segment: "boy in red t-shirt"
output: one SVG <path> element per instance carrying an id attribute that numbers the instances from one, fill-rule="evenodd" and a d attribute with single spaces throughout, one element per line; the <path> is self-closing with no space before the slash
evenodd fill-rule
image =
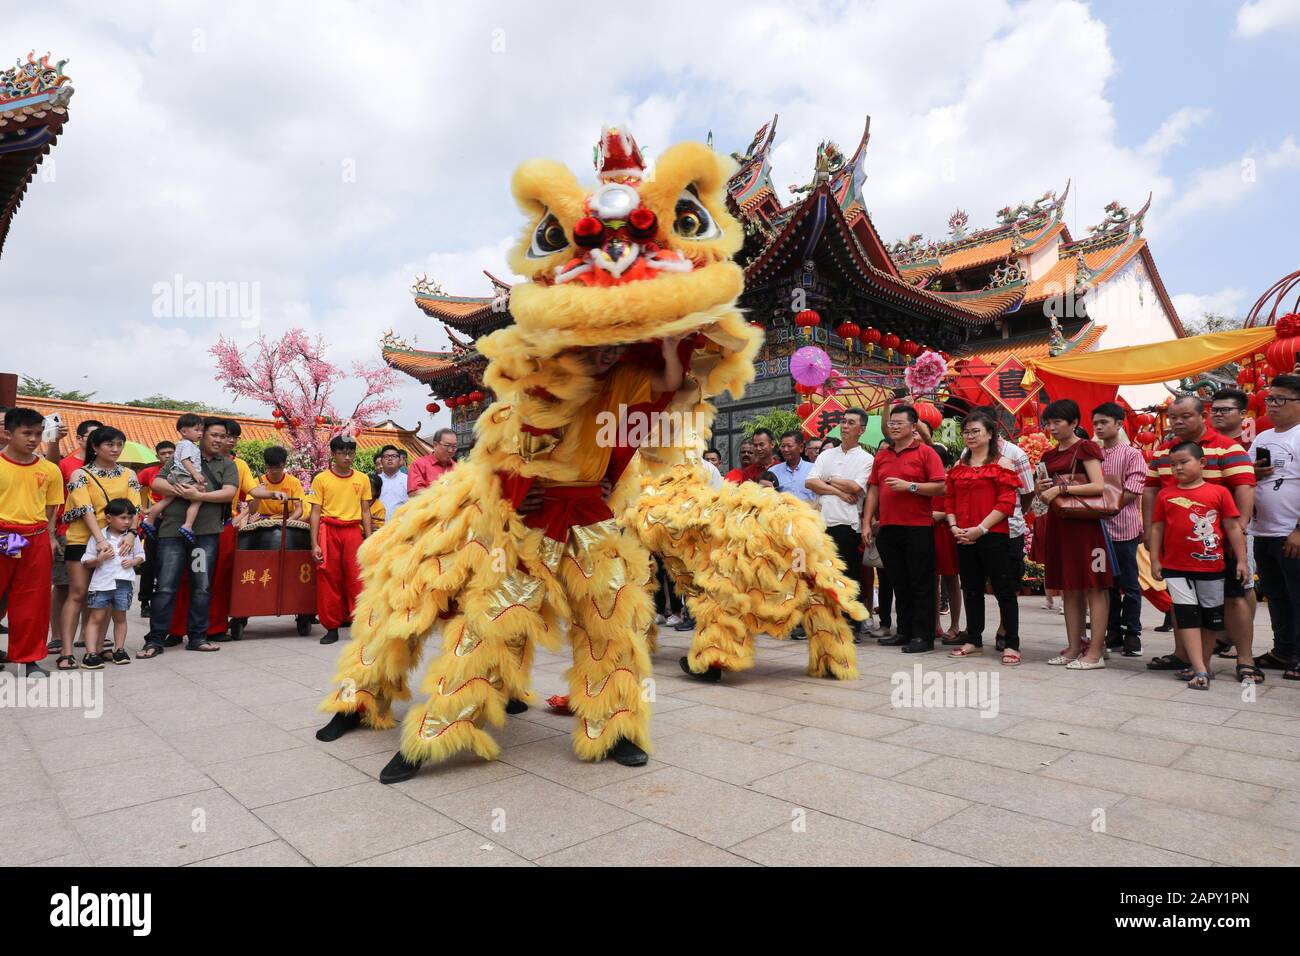
<path id="1" fill-rule="evenodd" d="M 1178 674 L 1191 688 L 1205 690 L 1212 676 L 1205 662 L 1211 659 L 1214 641 L 1213 632 L 1223 630 L 1224 580 L 1224 537 L 1229 538 L 1234 554 L 1245 554 L 1245 540 L 1233 495 L 1224 487 L 1204 482 L 1205 452 L 1198 442 L 1186 441 L 1169 450 L 1170 467 L 1178 484 L 1165 487 L 1158 493 L 1152 514 L 1152 576 L 1165 581 L 1172 599 L 1176 642 L 1190 667 Z M 1235 567 L 1238 580 L 1243 584 L 1249 571 L 1244 560 Z"/>

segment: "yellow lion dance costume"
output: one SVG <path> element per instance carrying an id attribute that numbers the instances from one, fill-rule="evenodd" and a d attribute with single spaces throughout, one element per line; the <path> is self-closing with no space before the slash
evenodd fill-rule
<path id="1" fill-rule="evenodd" d="M 698 624 L 686 665 L 693 673 L 752 667 L 754 632 L 785 636 L 802 620 L 809 638 L 809 675 L 853 679 L 857 674 L 851 631 L 840 611 L 859 621 L 867 616 L 817 513 L 802 502 L 752 484 L 709 489 L 699 459 L 716 410 L 707 400 L 726 391 L 739 398 L 751 378 L 762 331 L 744 321 L 735 303 L 743 287 L 743 271 L 730 260 L 742 245 L 741 227 L 725 208 L 724 189 L 732 164 L 701 144 L 682 143 L 664 152 L 650 177 L 629 134 L 607 128 L 598 151 L 599 184 L 587 191 L 563 165 L 541 160 L 526 162 L 513 175 L 513 194 L 530 222 L 509 264 L 528 279 L 510 292 L 514 325 L 483 338 L 478 346 L 489 361 L 484 380 L 497 396 L 477 423 L 477 440 L 468 459 L 398 511 L 361 549 L 363 587 L 332 691 L 320 708 L 335 715 L 317 736 L 328 741 L 363 722 L 374 728 L 394 727 L 393 702 L 411 696 L 407 681 L 429 636 L 440 630 L 443 643 L 420 688 L 427 697 L 406 713 L 400 749 L 380 780 L 405 780 L 422 764 L 468 749 L 490 760 L 500 750 L 484 726 L 502 726 L 510 701 L 531 701 L 530 667 L 536 643 L 555 651 L 566 638 L 574 655 L 569 679 L 574 749 L 581 759 L 643 764 L 650 748 L 648 679 L 655 627 L 651 549 L 663 556 Z M 681 385 L 655 398 L 648 382 L 677 355 Z M 591 355 L 627 347 L 607 375 Z M 616 415 L 621 429 L 596 432 L 601 413 Z M 645 435 L 627 437 L 645 420 Z"/>

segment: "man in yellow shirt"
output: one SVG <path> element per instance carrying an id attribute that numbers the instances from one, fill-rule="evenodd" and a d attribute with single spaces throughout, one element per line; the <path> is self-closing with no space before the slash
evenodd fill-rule
<path id="1" fill-rule="evenodd" d="M 320 640 L 320 644 L 332 644 L 338 640 L 338 628 L 350 625 L 361 583 L 357 553 L 364 538 L 372 533 L 370 506 L 372 495 L 369 476 L 352 468 L 356 452 L 355 440 L 338 434 L 330 442 L 331 459 L 329 469 L 314 476 L 306 501 L 312 506 L 309 520 L 313 555 L 320 568 L 316 578 L 317 617 L 327 633 Z"/>
<path id="2" fill-rule="evenodd" d="M 258 515 L 280 518 L 286 514 L 284 506 L 286 502 L 290 505 L 286 516 L 290 519 L 301 519 L 303 515 L 305 492 L 299 479 L 286 471 L 287 453 L 285 447 L 273 446 L 264 450 L 263 458 L 266 469 L 261 482 L 251 490 L 250 495 L 254 509 Z"/>
<path id="3" fill-rule="evenodd" d="M 62 473 L 56 464 L 38 455 L 45 417 L 33 409 L 13 408 L 4 413 L 4 429 L 10 438 L 0 458 L 0 598 L 6 599 L 10 632 L 8 659 L 24 665 L 25 676 L 49 676 L 38 662 L 46 656 L 45 639 L 50 625 L 51 587 L 55 517 L 65 495 Z"/>

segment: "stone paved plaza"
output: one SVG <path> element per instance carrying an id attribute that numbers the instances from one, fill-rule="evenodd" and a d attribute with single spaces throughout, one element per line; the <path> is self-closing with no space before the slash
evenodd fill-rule
<path id="1" fill-rule="evenodd" d="M 468 755 L 393 787 L 375 779 L 397 746 L 398 732 L 357 731 L 328 746 L 313 739 L 337 650 L 293 635 L 291 620 L 253 620 L 243 641 L 206 656 L 173 648 L 154 661 L 106 668 L 104 715 L 92 720 L 70 710 L 0 710 L 0 819 L 24 825 L 4 827 L 0 865 L 505 865 L 628 864 L 1105 865 L 1300 864 L 1300 687 L 1272 672 L 1254 702 L 1244 702 L 1228 661 L 1215 662 L 1221 677 L 1208 692 L 1195 691 L 1136 660 L 1113 658 L 1105 672 L 1070 672 L 1042 663 L 1063 645 L 1063 619 L 1029 597 L 1021 599 L 1026 662 L 1011 670 L 991 655 L 958 663 L 939 651 L 917 658 L 872 645 L 861 648 L 861 680 L 845 685 L 804 676 L 805 644 L 761 638 L 756 669 L 711 687 L 684 679 L 676 663 L 690 636 L 663 629 L 656 658 L 655 754 L 645 769 L 577 762 L 569 746 L 570 720 L 537 706 L 501 730 L 502 759 L 490 764 Z M 892 707 L 890 676 L 918 664 L 998 674 L 998 716 L 983 718 L 978 709 Z M 565 660 L 542 652 L 535 668 L 538 697 L 564 692 Z M 1149 632 L 1159 617 L 1148 607 L 1147 654 L 1169 650 L 1169 636 Z M 1269 646 L 1261 607 L 1255 647 Z M 143 628 L 133 612 L 133 651 Z"/>

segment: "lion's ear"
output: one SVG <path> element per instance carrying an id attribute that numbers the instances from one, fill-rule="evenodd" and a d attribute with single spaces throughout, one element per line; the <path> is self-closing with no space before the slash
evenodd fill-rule
<path id="1" fill-rule="evenodd" d="M 736 169 L 734 161 L 719 155 L 703 144 L 687 142 L 675 145 L 664 152 L 655 164 L 652 176 L 639 188 L 643 203 L 653 209 L 664 227 L 668 246 L 693 257 L 705 256 L 717 260 L 728 259 L 741 249 L 744 237 L 740 225 L 727 211 L 725 199 L 726 182 Z M 673 228 L 680 210 L 695 202 L 703 206 L 717 230 L 704 232 L 706 238 L 696 239 Z"/>
<path id="2" fill-rule="evenodd" d="M 520 240 L 510 252 L 509 264 L 516 273 L 533 278 L 549 272 L 569 259 L 575 253 L 572 244 L 573 225 L 585 214 L 584 205 L 586 194 L 572 173 L 563 165 L 555 161 L 538 159 L 525 162 L 516 169 L 512 179 L 512 192 L 527 221 Z M 547 228 L 553 221 L 562 229 L 565 243 L 554 241 L 555 230 Z M 543 235 L 553 237 L 542 243 L 537 242 L 539 229 Z"/>

